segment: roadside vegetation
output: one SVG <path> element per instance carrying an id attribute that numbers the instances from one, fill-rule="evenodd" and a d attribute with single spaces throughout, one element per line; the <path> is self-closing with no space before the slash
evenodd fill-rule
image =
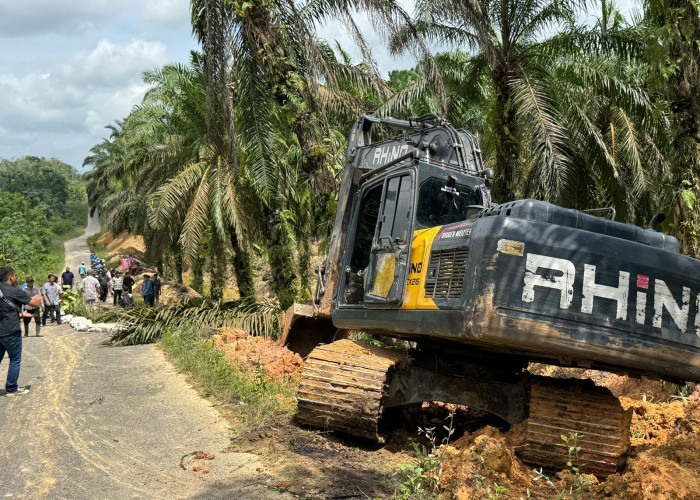
<path id="1" fill-rule="evenodd" d="M 15 268 L 19 280 L 23 282 L 27 275 L 35 276 L 39 284 L 44 282 L 49 273 L 59 274 L 64 265 L 64 242 L 81 234 L 87 222 L 87 199 L 84 182 L 79 174 L 70 166 L 55 159 L 47 159 L 28 156 L 15 160 L 0 160 L 0 176 L 3 180 L 0 190 L 0 266 L 10 265 Z"/>
<path id="2" fill-rule="evenodd" d="M 163 335 L 159 344 L 167 354 L 176 367 L 188 375 L 191 381 L 207 395 L 226 405 L 224 409 L 234 415 L 236 423 L 232 426 L 235 435 L 240 435 L 256 430 L 289 422 L 296 408 L 294 401 L 295 385 L 287 381 L 271 380 L 259 366 L 248 366 L 233 363 L 225 358 L 223 353 L 215 348 L 210 338 L 212 333 L 200 328 L 191 327 L 176 330 L 168 329 Z"/>

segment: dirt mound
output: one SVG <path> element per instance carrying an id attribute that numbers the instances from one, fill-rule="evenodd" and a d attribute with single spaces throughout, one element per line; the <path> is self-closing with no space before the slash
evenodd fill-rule
<path id="1" fill-rule="evenodd" d="M 214 345 L 223 352 L 225 357 L 230 360 L 240 362 L 252 368 L 260 367 L 271 380 L 288 380 L 298 384 L 300 379 L 303 366 L 302 358 L 268 337 L 259 336 L 255 337 L 245 330 L 232 328 L 221 328 L 218 335 L 213 337 Z"/>
<path id="2" fill-rule="evenodd" d="M 584 498 L 596 500 L 664 500 L 669 499 L 696 500 L 700 498 L 700 401 L 659 403 L 636 401 L 629 398 L 621 398 L 622 406 L 634 410 L 631 432 L 634 448 L 624 469 L 600 482 L 593 476 L 584 474 L 581 479 L 588 483 L 582 491 Z M 523 424 L 517 424 L 504 435 L 493 427 L 487 426 L 471 434 L 466 434 L 451 445 L 443 448 L 444 460 L 440 483 L 444 498 L 483 499 L 559 498 L 562 491 L 567 494 L 562 498 L 573 498 L 569 493 L 576 490 L 576 478 L 569 469 L 544 477 L 537 470 L 526 467 L 513 452 L 523 442 Z M 587 470 L 584 463 L 581 471 Z"/>
<path id="3" fill-rule="evenodd" d="M 110 258 L 120 258 L 121 256 L 132 255 L 141 258 L 143 258 L 146 252 L 146 247 L 142 236 L 138 235 L 132 235 L 125 232 L 113 239 L 107 246 L 107 248 L 110 253 Z"/>
<path id="4" fill-rule="evenodd" d="M 645 377 L 635 378 L 592 369 L 570 368 L 538 363 L 531 363 L 527 369 L 531 374 L 559 378 L 567 378 L 590 379 L 599 386 L 606 387 L 617 397 L 623 396 L 634 399 L 645 399 L 655 401 L 663 401 L 668 398 L 668 394 L 664 392 L 663 382 L 659 380 L 653 381 Z"/>
<path id="5" fill-rule="evenodd" d="M 110 231 L 106 231 L 108 232 L 103 233 L 97 240 L 98 243 L 105 246 L 109 245 L 114 239 L 113 235 Z"/>
<path id="6" fill-rule="evenodd" d="M 526 498 L 528 488 L 531 493 L 537 492 L 549 499 L 554 489 L 541 482 L 533 482 L 536 472 L 528 468 L 515 456 L 511 442 L 519 440 L 517 435 L 510 437 L 489 425 L 471 434 L 466 434 L 451 445 L 443 448 L 443 467 L 439 482 L 440 488 L 450 496 L 461 500 L 474 499 L 509 498 Z"/>
<path id="7" fill-rule="evenodd" d="M 632 408 L 633 412 L 632 422 L 630 430 L 631 442 L 633 446 L 665 444 L 674 432 L 676 427 L 686 415 L 689 405 L 681 401 L 674 401 L 666 403 L 656 403 L 634 400 L 621 396 L 620 401 L 625 409 Z"/>
<path id="8" fill-rule="evenodd" d="M 201 295 L 191 288 L 185 285 L 181 285 L 176 283 L 169 283 L 163 282 L 159 303 L 167 307 L 169 307 L 181 302 L 196 298 L 201 298 Z"/>

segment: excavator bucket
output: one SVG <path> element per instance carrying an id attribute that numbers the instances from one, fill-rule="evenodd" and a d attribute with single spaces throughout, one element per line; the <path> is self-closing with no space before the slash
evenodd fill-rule
<path id="1" fill-rule="evenodd" d="M 331 342 L 337 330 L 333 325 L 330 315 L 322 314 L 314 305 L 298 304 L 294 303 L 283 315 L 281 343 L 305 359 L 317 345 Z"/>

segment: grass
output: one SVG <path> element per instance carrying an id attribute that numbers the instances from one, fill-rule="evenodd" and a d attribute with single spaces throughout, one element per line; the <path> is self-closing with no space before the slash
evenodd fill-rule
<path id="1" fill-rule="evenodd" d="M 107 256 L 110 254 L 106 246 L 96 241 L 103 236 L 106 230 L 104 230 L 88 238 L 87 239 L 87 244 L 89 248 L 90 252 L 96 253 L 100 258 L 104 258 L 107 262 Z"/>
<path id="2" fill-rule="evenodd" d="M 229 406 L 236 419 L 235 432 L 239 435 L 269 427 L 291 418 L 295 410 L 295 405 L 289 403 L 294 395 L 295 389 L 291 383 L 270 381 L 260 368 L 256 368 L 237 365 L 225 359 L 222 353 L 214 347 L 208 337 L 196 329 L 182 329 L 177 331 L 169 330 L 162 335 L 159 343 L 177 369 L 190 377 L 192 383 L 204 393 Z"/>

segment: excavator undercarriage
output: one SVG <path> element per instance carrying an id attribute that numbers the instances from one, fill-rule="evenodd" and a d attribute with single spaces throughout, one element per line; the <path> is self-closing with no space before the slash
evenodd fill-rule
<path id="1" fill-rule="evenodd" d="M 613 473 L 622 466 L 629 447 L 630 411 L 623 411 L 619 401 L 606 389 L 598 387 L 588 380 L 558 380 L 528 375 L 520 363 L 507 364 L 474 360 L 455 353 L 448 359 L 416 351 L 404 352 L 343 339 L 314 349 L 307 358 L 297 395 L 298 403 L 297 420 L 303 424 L 343 432 L 354 436 L 382 442 L 378 426 L 384 409 L 430 401 L 443 401 L 478 408 L 498 416 L 510 424 L 527 421 L 526 443 L 516 451 L 525 461 L 547 468 L 556 468 L 567 462 L 568 452 L 561 437 L 577 434 L 577 445 L 582 447 L 579 457 L 586 465 L 587 472 L 603 476 Z"/>

